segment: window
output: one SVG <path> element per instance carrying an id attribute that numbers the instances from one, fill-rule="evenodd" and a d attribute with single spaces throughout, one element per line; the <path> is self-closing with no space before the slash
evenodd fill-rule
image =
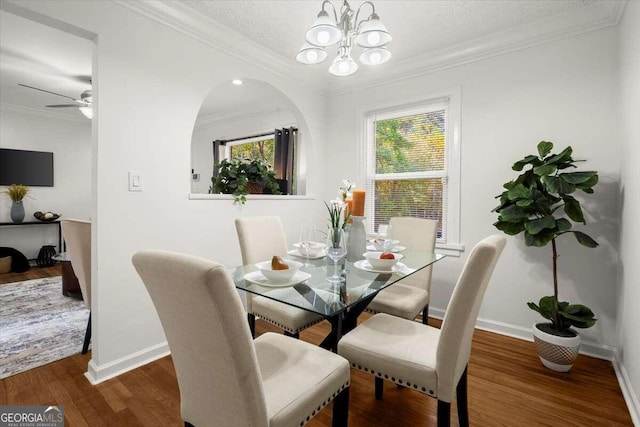
<path id="1" fill-rule="evenodd" d="M 272 166 L 282 194 L 297 194 L 296 142 L 299 129 L 293 127 L 277 129 L 272 132 L 256 135 L 225 140 L 213 140 L 213 150 L 214 164 L 218 163 L 220 159 L 260 159 Z"/>
<path id="2" fill-rule="evenodd" d="M 396 216 L 408 216 L 438 220 L 437 245 L 441 248 L 459 249 L 459 145 L 457 139 L 459 124 L 458 93 L 452 92 L 448 96 L 407 106 L 396 107 L 366 114 L 366 177 L 365 188 L 367 192 L 366 216 L 370 234 L 375 232 L 380 224 L 387 224 L 390 218 Z"/>

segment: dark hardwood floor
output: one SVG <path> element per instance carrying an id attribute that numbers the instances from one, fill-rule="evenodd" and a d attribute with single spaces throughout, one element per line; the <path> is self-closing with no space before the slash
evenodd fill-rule
<path id="1" fill-rule="evenodd" d="M 613 369 L 611 362 L 580 355 L 572 371 L 565 374 L 555 373 L 542 366 L 537 357 L 533 343 L 488 332 L 477 330 L 474 337 L 468 380 L 470 421 L 472 426 L 633 426 Z M 0 405 L 64 405 L 66 427 L 95 426 L 181 426 L 179 392 L 171 356 L 165 357 L 92 387 L 84 376 L 91 354 L 84 355 L 78 355 L 0 380 Z M 403 427 L 436 426 L 436 399 L 385 382 L 384 400 L 375 401 L 372 376 L 352 370 L 349 423 L 351 427 Z M 318 344 L 329 330 L 327 321 L 301 332 L 301 339 Z M 331 426 L 331 404 L 307 425 L 317 427 Z M 257 334 L 279 330 L 259 320 L 257 324 Z M 452 405 L 452 425 L 458 425 L 454 401 Z M 431 324 L 438 324 L 438 320 L 430 320 Z"/>
<path id="2" fill-rule="evenodd" d="M 0 286 L 3 284 L 23 281 L 55 276 L 61 276 L 61 263 L 57 263 L 50 267 L 43 267 L 33 266 L 25 272 L 21 273 L 8 273 L 0 274 Z"/>

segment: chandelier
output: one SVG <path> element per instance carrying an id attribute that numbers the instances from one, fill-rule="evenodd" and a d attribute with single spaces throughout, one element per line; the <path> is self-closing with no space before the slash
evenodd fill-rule
<path id="1" fill-rule="evenodd" d="M 329 69 L 330 73 L 337 76 L 347 76 L 356 72 L 359 67 L 351 55 L 351 49 L 354 42 L 364 49 L 359 57 L 361 63 L 367 65 L 378 65 L 386 62 L 391 58 L 391 53 L 386 46 L 392 39 L 376 12 L 372 2 L 366 1 L 354 12 L 348 2 L 344 0 L 339 16 L 330 0 L 323 0 L 322 8 L 312 26 L 306 33 L 305 37 L 306 41 L 297 54 L 296 60 L 304 64 L 317 64 L 322 62 L 329 56 L 324 48 L 338 43 L 338 52 Z M 371 6 L 372 12 L 366 19 L 359 20 L 359 13 L 365 5 Z M 333 17 L 324 9 L 327 4 L 331 6 Z"/>

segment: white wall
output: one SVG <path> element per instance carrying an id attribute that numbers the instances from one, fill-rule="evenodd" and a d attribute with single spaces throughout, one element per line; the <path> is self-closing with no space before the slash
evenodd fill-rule
<path id="1" fill-rule="evenodd" d="M 590 306 L 600 319 L 596 326 L 582 333 L 590 351 L 607 351 L 615 342 L 617 307 L 616 293 L 618 207 L 619 166 L 621 145 L 616 133 L 615 59 L 616 31 L 609 29 L 503 55 L 479 62 L 334 97 L 329 104 L 331 129 L 327 143 L 328 163 L 333 165 L 326 178 L 327 182 L 343 177 L 352 177 L 357 183 L 362 181 L 362 172 L 353 177 L 357 143 L 362 139 L 358 129 L 362 120 L 360 112 L 428 98 L 429 94 L 455 87 L 461 87 L 461 145 L 462 149 L 461 200 L 461 239 L 467 250 L 460 258 L 451 257 L 440 262 L 433 268 L 432 305 L 435 314 L 444 310 L 467 253 L 481 238 L 499 231 L 492 226 L 497 217 L 491 210 L 497 205 L 496 196 L 502 192 L 502 184 L 516 176 L 510 165 L 526 155 L 535 153 L 537 143 L 543 139 L 555 142 L 557 152 L 569 144 L 574 148 L 575 158 L 586 159 L 588 168 L 600 171 L 600 181 L 595 194 L 585 205 L 588 225 L 577 228 L 589 233 L 601 244 L 598 249 L 581 247 L 572 237 L 559 240 L 560 298 Z M 529 338 L 531 325 L 542 318 L 526 307 L 526 303 L 552 293 L 551 248 L 525 248 L 522 236 L 510 238 L 488 289 L 480 314 L 483 326 Z"/>
<path id="2" fill-rule="evenodd" d="M 207 193 L 211 184 L 211 180 L 213 169 L 213 160 L 212 141 L 219 139 L 229 139 L 269 132 L 282 127 L 296 125 L 295 115 L 289 110 L 280 110 L 274 112 L 237 116 L 201 125 L 197 125 L 193 133 L 191 149 L 191 161 L 194 172 L 200 174 L 200 180 L 192 182 L 191 193 Z M 302 135 L 298 142 L 303 143 L 304 135 Z"/>
<path id="3" fill-rule="evenodd" d="M 233 205 L 230 200 L 190 200 L 190 151 L 193 128 L 201 103 L 212 88 L 233 78 L 251 78 L 268 82 L 287 96 L 299 109 L 306 122 L 301 125 L 310 136 L 300 148 L 302 159 L 315 159 L 306 186 L 312 194 L 320 184 L 324 154 L 320 148 L 324 137 L 324 101 L 321 97 L 257 67 L 223 54 L 200 42 L 154 22 L 112 2 L 21 1 L 20 5 L 97 34 L 97 49 L 93 68 L 95 155 L 93 171 L 95 192 L 91 215 L 93 219 L 93 353 L 88 375 L 94 381 L 102 380 L 166 352 L 165 339 L 154 309 L 142 283 L 132 267 L 131 256 L 143 248 L 167 249 L 208 257 L 229 266 L 238 265 L 241 260 L 233 223 L 235 217 L 247 215 L 281 215 L 291 240 L 296 237 L 301 221 L 323 221 L 322 203 L 317 200 L 251 200 L 244 206 Z M 144 192 L 127 192 L 127 171 L 139 171 L 143 174 Z"/>
<path id="4" fill-rule="evenodd" d="M 619 294 L 618 343 L 619 358 L 622 368 L 622 375 L 627 385 L 626 396 L 628 401 L 632 401 L 635 409 L 632 413 L 634 423 L 640 426 L 640 334 L 637 329 L 640 324 L 640 311 L 637 306 L 640 299 L 640 264 L 637 259 L 640 252 L 640 226 L 638 222 L 640 215 L 640 146 L 640 126 L 637 121 L 640 116 L 640 2 L 628 2 L 620 27 L 620 79 L 619 83 L 620 103 L 619 107 L 622 148 L 622 184 L 620 188 L 622 204 L 622 225 L 620 230 L 621 250 L 621 263 L 619 269 L 620 290 Z"/>
<path id="5" fill-rule="evenodd" d="M 0 147 L 25 150 L 54 152 L 54 187 L 30 187 L 29 197 L 24 201 L 25 211 L 25 221 L 36 221 L 32 214 L 37 211 L 52 211 L 65 217 L 80 218 L 89 218 L 91 210 L 91 128 L 89 120 L 76 121 L 54 118 L 49 115 L 35 113 L 4 105 L 0 110 Z M 17 249 L 31 259 L 35 259 L 41 246 L 47 244 L 58 245 L 57 226 L 30 226 L 0 227 L 0 246 L 9 246 Z M 10 213 L 11 201 L 5 194 L 0 199 L 0 221 L 10 222 Z"/>

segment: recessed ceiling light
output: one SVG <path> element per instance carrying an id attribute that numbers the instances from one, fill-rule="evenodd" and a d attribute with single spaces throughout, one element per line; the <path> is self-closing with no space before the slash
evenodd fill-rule
<path id="1" fill-rule="evenodd" d="M 242 80 L 238 79 L 234 79 L 233 81 L 232 79 L 232 83 L 235 85 L 241 85 L 243 84 Z"/>

